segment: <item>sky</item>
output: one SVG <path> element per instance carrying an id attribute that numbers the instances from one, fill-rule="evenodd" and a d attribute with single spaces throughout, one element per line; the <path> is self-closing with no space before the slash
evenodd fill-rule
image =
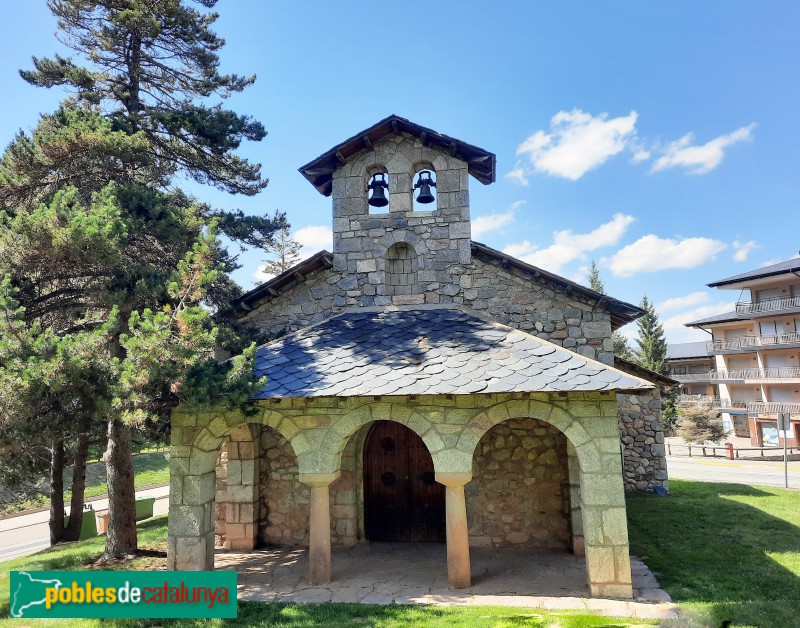
<path id="1" fill-rule="evenodd" d="M 284 210 L 306 255 L 330 247 L 331 205 L 296 170 L 334 145 L 393 113 L 497 154 L 497 181 L 489 187 L 470 179 L 473 239 L 584 284 L 590 261 L 597 261 L 608 295 L 637 304 L 645 294 L 656 307 L 670 343 L 707 339 L 705 332 L 685 328 L 683 323 L 731 310 L 740 293 L 707 288 L 709 282 L 799 255 L 800 180 L 797 155 L 800 144 L 800 5 L 796 1 L 640 2 L 349 2 L 220 0 L 216 29 L 228 42 L 221 52 L 222 71 L 258 75 L 253 87 L 226 100 L 226 106 L 261 120 L 270 134 L 262 141 L 241 147 L 240 154 L 261 164 L 271 184 L 256 197 L 233 196 L 206 186 L 186 184 L 191 193 L 212 205 L 256 214 Z M 41 113 L 54 110 L 66 92 L 31 87 L 19 78 L 18 69 L 31 67 L 31 56 L 47 56 L 63 49 L 54 36 L 56 25 L 43 0 L 9 3 L 0 26 L 1 143 L 5 146 L 19 129 L 31 130 Z M 241 251 L 236 279 L 249 290 L 255 283 L 263 251 Z M 622 330 L 634 337 L 635 324 Z"/>

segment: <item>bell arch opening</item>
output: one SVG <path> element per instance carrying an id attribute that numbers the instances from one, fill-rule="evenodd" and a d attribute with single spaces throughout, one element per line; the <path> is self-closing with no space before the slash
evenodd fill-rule
<path id="1" fill-rule="evenodd" d="M 417 275 L 419 266 L 416 251 L 408 242 L 396 242 L 389 247 L 386 254 L 385 267 L 386 285 L 386 294 L 391 296 L 398 295 L 411 295 L 419 293 L 419 288 Z"/>
<path id="2" fill-rule="evenodd" d="M 429 212 L 438 209 L 438 198 L 436 178 L 437 178 L 436 172 L 432 165 L 427 163 L 420 163 L 415 166 L 413 180 L 413 206 L 412 208 L 414 212 Z"/>

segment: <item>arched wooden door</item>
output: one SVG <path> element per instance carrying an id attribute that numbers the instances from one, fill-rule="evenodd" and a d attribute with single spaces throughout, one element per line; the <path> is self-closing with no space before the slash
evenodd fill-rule
<path id="1" fill-rule="evenodd" d="M 444 486 L 435 482 L 433 461 L 422 439 L 414 432 L 401 424 L 390 421 L 377 421 L 369 431 L 364 448 L 364 513 L 366 540 L 387 542 L 408 541 L 421 542 L 426 541 L 445 542 L 445 497 Z"/>

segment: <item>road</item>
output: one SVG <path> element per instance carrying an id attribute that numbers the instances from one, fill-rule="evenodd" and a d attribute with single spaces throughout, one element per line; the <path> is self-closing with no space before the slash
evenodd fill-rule
<path id="1" fill-rule="evenodd" d="M 756 460 L 732 460 L 713 458 L 671 456 L 667 458 L 669 478 L 695 480 L 713 482 L 723 482 L 766 485 L 784 487 L 784 467 L 783 462 L 760 461 Z M 789 488 L 800 490 L 800 462 L 789 462 Z"/>
<path id="2" fill-rule="evenodd" d="M 17 557 L 32 554 L 49 546 L 49 511 L 43 511 L 0 520 L 0 562 Z M 168 513 L 168 502 L 169 486 L 141 490 L 136 493 L 136 498 L 155 497 L 154 516 Z M 106 498 L 88 501 L 95 511 L 104 510 L 109 506 Z"/>

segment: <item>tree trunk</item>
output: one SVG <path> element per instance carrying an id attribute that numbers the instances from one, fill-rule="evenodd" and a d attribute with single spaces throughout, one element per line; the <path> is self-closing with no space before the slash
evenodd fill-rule
<path id="1" fill-rule="evenodd" d="M 108 445 L 104 456 L 107 472 L 109 511 L 109 525 L 105 551 L 102 559 L 121 558 L 135 555 L 138 549 L 135 513 L 135 492 L 131 445 L 131 428 L 115 418 L 108 421 Z"/>
<path id="2" fill-rule="evenodd" d="M 74 461 L 71 502 L 70 507 L 70 520 L 64 534 L 64 541 L 75 541 L 79 540 L 84 513 L 83 509 L 84 505 L 85 484 L 86 476 L 86 464 L 89 447 L 89 434 L 83 433 L 78 436 L 77 446 L 74 456 Z"/>
<path id="3" fill-rule="evenodd" d="M 50 532 L 50 539 L 51 545 L 55 545 L 63 539 L 64 531 L 64 518 L 65 514 L 64 505 L 63 479 L 64 457 L 64 446 L 63 441 L 54 441 L 51 453 L 50 482 L 50 518 L 49 522 Z"/>

